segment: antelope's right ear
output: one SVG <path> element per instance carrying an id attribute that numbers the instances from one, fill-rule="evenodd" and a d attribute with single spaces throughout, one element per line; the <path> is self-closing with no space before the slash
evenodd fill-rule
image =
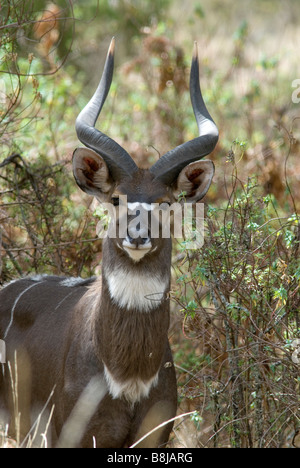
<path id="1" fill-rule="evenodd" d="M 108 168 L 102 157 L 92 150 L 87 148 L 77 148 L 73 154 L 73 171 L 74 177 L 79 187 L 85 192 L 96 197 L 101 201 L 104 201 L 111 189 L 112 183 Z"/>

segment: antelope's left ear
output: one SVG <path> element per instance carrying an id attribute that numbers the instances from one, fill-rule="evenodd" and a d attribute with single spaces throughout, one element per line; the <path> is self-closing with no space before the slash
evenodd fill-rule
<path id="1" fill-rule="evenodd" d="M 201 200 L 205 195 L 210 187 L 211 183 L 215 170 L 214 163 L 210 160 L 200 160 L 202 161 L 197 161 L 190 164 L 183 169 L 178 176 L 174 192 L 174 195 L 176 199 L 184 192 L 186 196 L 184 197 L 187 202 L 195 202 Z"/>

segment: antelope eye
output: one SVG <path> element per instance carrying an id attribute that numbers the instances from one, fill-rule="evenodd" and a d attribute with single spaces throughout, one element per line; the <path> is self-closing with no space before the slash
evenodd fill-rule
<path id="1" fill-rule="evenodd" d="M 115 205 L 115 207 L 119 206 L 119 197 L 112 197 L 111 201 L 114 207 Z"/>

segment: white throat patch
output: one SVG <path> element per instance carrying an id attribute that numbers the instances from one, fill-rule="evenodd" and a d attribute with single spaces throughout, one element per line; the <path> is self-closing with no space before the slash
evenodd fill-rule
<path id="1" fill-rule="evenodd" d="M 140 401 L 142 399 L 148 397 L 151 389 L 157 385 L 158 381 L 158 372 L 151 378 L 147 381 L 144 381 L 138 378 L 133 378 L 123 382 L 117 382 L 104 364 L 105 377 L 109 390 L 109 392 L 113 399 L 124 397 L 127 401 L 133 404 Z"/>
<path id="2" fill-rule="evenodd" d="M 148 312 L 158 307 L 163 300 L 169 284 L 169 278 L 156 277 L 152 277 L 147 274 L 134 273 L 122 268 L 118 268 L 110 272 L 104 272 L 108 285 L 111 298 L 118 306 L 128 309 L 136 309 L 142 312 Z"/>

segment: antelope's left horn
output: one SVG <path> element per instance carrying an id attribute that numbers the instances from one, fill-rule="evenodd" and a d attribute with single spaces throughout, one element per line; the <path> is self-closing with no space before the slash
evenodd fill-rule
<path id="1" fill-rule="evenodd" d="M 199 137 L 185 143 L 168 152 L 164 155 L 154 164 L 150 170 L 156 177 L 155 178 L 160 180 L 168 185 L 172 184 L 182 169 L 190 163 L 201 159 L 213 151 L 217 143 L 219 135 L 217 127 L 207 109 L 202 96 L 199 79 L 199 67 L 197 43 L 195 43 L 190 78 L 190 93 L 194 114 L 197 122 L 199 133 Z"/>

